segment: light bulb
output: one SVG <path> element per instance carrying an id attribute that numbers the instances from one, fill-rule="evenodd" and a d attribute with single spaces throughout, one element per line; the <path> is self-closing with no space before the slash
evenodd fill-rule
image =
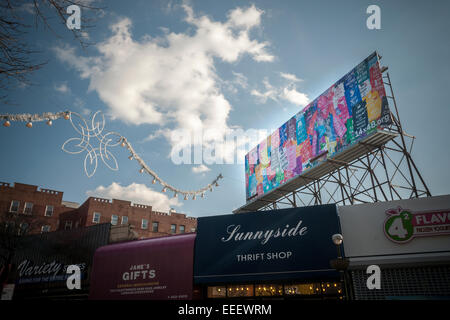
<path id="1" fill-rule="evenodd" d="M 70 118 L 70 113 L 66 113 L 64 116 L 65 121 L 66 120 L 69 120 Z"/>
<path id="2" fill-rule="evenodd" d="M 156 178 L 154 178 L 152 182 L 152 184 L 155 184 L 156 182 Z"/>
<path id="3" fill-rule="evenodd" d="M 133 156 L 131 154 L 128 158 L 130 159 L 128 160 L 132 160 L 133 158 Z"/>
<path id="4" fill-rule="evenodd" d="M 163 193 L 165 193 L 167 189 L 165 186 L 162 190 Z"/>
<path id="5" fill-rule="evenodd" d="M 140 173 L 143 173 L 144 172 L 144 168 L 141 168 L 140 171 Z"/>
<path id="6" fill-rule="evenodd" d="M 27 123 L 26 126 L 26 127 L 31 128 L 32 128 L 33 125 L 31 121 Z"/>
<path id="7" fill-rule="evenodd" d="M 10 127 L 11 124 L 10 121 L 7 120 L 2 124 L 6 127 Z"/>
<path id="8" fill-rule="evenodd" d="M 52 120 L 48 120 L 47 123 L 47 125 L 51 126 L 52 124 Z"/>

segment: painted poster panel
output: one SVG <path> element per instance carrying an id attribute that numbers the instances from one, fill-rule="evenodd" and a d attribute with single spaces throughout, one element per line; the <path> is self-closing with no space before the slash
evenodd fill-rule
<path id="1" fill-rule="evenodd" d="M 391 118 L 384 86 L 378 60 L 378 56 L 375 52 L 335 83 L 322 94 L 290 119 L 246 155 L 245 167 L 246 181 L 246 199 L 249 201 L 283 185 L 283 184 L 324 161 L 323 155 L 330 158 L 373 133 L 391 124 Z"/>

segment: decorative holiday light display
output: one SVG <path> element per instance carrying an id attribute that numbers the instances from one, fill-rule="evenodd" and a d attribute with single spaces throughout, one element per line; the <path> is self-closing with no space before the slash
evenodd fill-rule
<path id="1" fill-rule="evenodd" d="M 129 159 L 137 161 L 140 167 L 139 173 L 146 173 L 153 177 L 152 184 L 159 183 L 163 186 L 162 192 L 172 191 L 175 198 L 179 194 L 183 195 L 185 200 L 192 196 L 193 201 L 198 194 L 203 198 L 207 190 L 212 191 L 213 186 L 219 187 L 218 180 L 223 178 L 221 173 L 209 184 L 202 188 L 195 190 L 181 190 L 171 185 L 160 178 L 140 157 L 135 151 L 129 141 L 123 136 L 115 132 L 110 132 L 103 134 L 105 123 L 104 115 L 98 110 L 92 117 L 90 127 L 82 116 L 75 112 L 69 111 L 63 111 L 65 112 L 36 114 L 6 114 L 0 115 L 0 119 L 5 127 L 10 127 L 12 122 L 26 122 L 26 127 L 33 128 L 33 122 L 39 122 L 46 121 L 47 125 L 51 126 L 54 120 L 63 118 L 70 121 L 73 127 L 82 137 L 76 138 L 71 138 L 64 142 L 62 146 L 62 150 L 70 154 L 77 154 L 87 152 L 84 162 L 84 169 L 87 176 L 91 177 L 95 174 L 98 164 L 98 157 L 111 170 L 118 171 L 118 164 L 116 158 L 108 149 L 119 145 L 128 149 L 130 153 Z M 97 148 L 91 144 L 92 140 L 99 143 Z"/>

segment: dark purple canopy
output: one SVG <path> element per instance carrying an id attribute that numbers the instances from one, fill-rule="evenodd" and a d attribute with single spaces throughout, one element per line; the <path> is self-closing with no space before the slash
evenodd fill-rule
<path id="1" fill-rule="evenodd" d="M 132 300 L 142 299 L 157 300 L 180 299 L 192 299 L 193 283 L 193 263 L 195 232 L 187 234 L 161 237 L 104 246 L 98 249 L 95 254 L 91 276 L 90 293 L 90 299 L 111 299 Z"/>

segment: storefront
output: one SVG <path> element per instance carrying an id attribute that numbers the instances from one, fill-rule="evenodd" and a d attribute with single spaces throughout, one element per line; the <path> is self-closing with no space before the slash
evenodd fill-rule
<path id="1" fill-rule="evenodd" d="M 69 299 L 73 300 L 84 299 L 88 297 L 93 255 L 97 248 L 108 244 L 110 233 L 110 224 L 100 224 L 94 226 L 66 231 L 59 231 L 23 237 L 17 247 L 9 277 L 8 286 L 11 290 L 10 298 L 15 300 L 28 299 Z M 77 265 L 80 270 L 80 289 L 69 290 L 66 283 L 72 272 L 67 272 L 68 265 Z"/>
<path id="2" fill-rule="evenodd" d="M 343 206 L 338 208 L 346 255 L 349 260 L 349 271 L 351 275 L 355 299 L 450 299 L 450 195 L 442 196 L 347 206 Z M 369 265 L 376 265 L 380 267 L 380 289 L 369 289 L 366 282 L 371 275 L 366 272 Z"/>
<path id="3" fill-rule="evenodd" d="M 201 286 L 204 298 L 246 298 L 253 299 L 280 298 L 284 299 L 295 298 L 325 299 L 329 298 L 338 299 L 342 297 L 342 288 L 339 273 L 330 267 L 330 261 L 337 258 L 337 250 L 331 239 L 333 234 L 341 233 L 335 204 L 307 207 L 198 218 L 198 225 L 194 264 L 194 284 Z"/>
<path id="4" fill-rule="evenodd" d="M 196 298 L 193 288 L 193 264 L 195 233 L 187 234 L 153 238 L 110 245 L 100 248 L 95 252 L 89 299 L 101 300 L 187 300 Z"/>

